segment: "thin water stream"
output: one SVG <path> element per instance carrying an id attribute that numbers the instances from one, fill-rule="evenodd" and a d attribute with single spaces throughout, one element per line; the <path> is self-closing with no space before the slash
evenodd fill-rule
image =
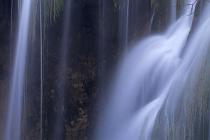
<path id="1" fill-rule="evenodd" d="M 25 76 L 26 62 L 28 43 L 28 37 L 30 25 L 30 21 L 31 7 L 32 1 L 30 0 L 23 0 L 22 3 L 19 21 L 19 25 L 18 30 L 16 48 L 14 62 L 14 64 L 12 72 L 12 76 L 10 85 L 11 85 L 10 89 L 9 100 L 8 110 L 6 124 L 5 126 L 6 130 L 4 138 L 6 140 L 21 140 L 21 133 L 22 125 L 21 127 L 22 117 L 22 111 L 23 99 L 25 94 Z"/>

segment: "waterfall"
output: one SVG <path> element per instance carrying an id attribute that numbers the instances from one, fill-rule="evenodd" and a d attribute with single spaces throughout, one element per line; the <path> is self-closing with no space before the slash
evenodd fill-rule
<path id="1" fill-rule="evenodd" d="M 51 137 L 52 140 L 60 140 L 65 139 L 65 104 L 66 86 L 66 79 L 68 64 L 68 59 L 70 55 L 70 51 L 69 50 L 71 47 L 69 41 L 71 22 L 70 23 L 71 13 L 71 0 L 67 0 L 69 1 L 65 1 L 64 19 L 63 26 L 63 32 L 61 44 L 60 55 L 60 60 L 58 77 L 59 79 L 57 83 L 56 81 L 57 100 L 55 102 L 55 108 L 57 108 L 57 111 L 54 116 L 55 117 Z"/>
<path id="2" fill-rule="evenodd" d="M 126 0 L 124 1 L 120 1 L 120 6 L 121 4 L 119 16 L 121 17 L 119 17 L 120 19 L 119 18 L 120 23 L 119 27 L 120 33 L 120 45 L 123 50 L 127 48 L 125 47 L 127 47 L 129 38 L 128 37 L 129 31 L 128 33 L 129 29 L 129 21 L 130 5 L 130 0 Z"/>
<path id="3" fill-rule="evenodd" d="M 150 20 L 150 24 L 149 28 L 150 32 L 152 31 L 153 21 L 154 23 L 155 11 L 156 13 L 155 9 L 156 10 L 155 8 L 152 13 L 151 19 Z"/>
<path id="4" fill-rule="evenodd" d="M 165 34 L 150 37 L 144 40 L 136 46 L 125 55 L 117 71 L 117 75 L 109 91 L 110 95 L 109 100 L 106 107 L 102 109 L 103 111 L 100 116 L 96 130 L 95 140 L 144 140 L 159 139 L 163 140 L 170 139 L 184 139 L 188 136 L 185 132 L 188 128 L 186 124 L 188 103 L 192 102 L 195 92 L 196 85 L 199 83 L 198 79 L 207 58 L 208 46 L 210 42 L 208 35 L 210 32 L 209 3 L 203 12 L 203 14 L 193 35 L 189 36 L 190 31 L 191 31 L 195 5 L 189 5 L 195 1 L 189 0 L 186 10 L 183 10 L 183 15 L 173 24 L 171 26 Z M 163 122 L 159 124 L 159 130 L 156 136 L 154 130 L 158 124 L 157 118 L 163 116 Z M 168 136 L 172 128 L 175 134 L 175 130 L 177 131 L 176 136 L 172 135 Z M 185 46 L 187 49 L 183 57 L 182 54 Z M 177 122 L 180 128 L 173 127 Z M 176 110 L 183 110 L 182 114 Z M 176 121 L 176 119 L 181 121 Z"/>
<path id="5" fill-rule="evenodd" d="M 176 12 L 177 4 L 177 0 L 171 0 L 171 23 L 173 23 L 176 19 L 176 14 L 177 10 Z"/>
<path id="6" fill-rule="evenodd" d="M 39 0 L 39 17 L 40 23 L 39 21 L 40 27 L 40 31 L 39 29 L 40 33 L 40 140 L 44 139 L 43 138 L 43 80 L 44 82 L 43 76 L 44 78 L 43 74 L 44 72 L 43 65 L 43 56 L 44 58 L 43 52 L 44 48 L 43 47 L 43 21 L 42 17 L 43 19 L 42 15 L 43 11 L 42 13 L 42 2 L 43 1 Z"/>
<path id="7" fill-rule="evenodd" d="M 127 0 L 126 5 L 126 12 L 125 17 L 126 15 L 125 24 L 125 36 L 124 40 L 125 38 L 124 47 L 126 47 L 128 46 L 128 36 L 129 32 L 128 34 L 129 22 L 129 16 L 130 4 L 130 0 Z"/>
<path id="8" fill-rule="evenodd" d="M 131 138 L 134 140 L 138 140 L 138 137 L 140 137 L 139 133 L 144 125 L 142 124 L 148 120 L 155 120 L 149 118 L 151 113 L 155 113 L 150 117 L 155 117 L 162 104 L 162 101 L 166 98 L 167 89 L 163 91 L 163 89 L 170 80 L 171 74 L 174 73 L 180 62 L 179 55 L 181 50 L 184 45 L 189 33 L 190 29 L 188 25 L 188 21 L 189 17 L 183 17 L 182 19 L 178 20 L 176 24 L 172 26 L 168 33 L 164 36 L 158 36 L 152 37 L 146 40 L 139 44 L 137 48 L 136 48 L 128 54 L 119 70 L 119 74 L 116 79 L 117 79 L 111 92 L 113 96 L 104 114 L 102 114 L 102 119 L 103 121 L 99 123 L 100 128 L 99 129 L 98 136 L 97 140 L 104 140 L 108 139 L 113 140 L 127 140 Z M 176 47 L 172 46 L 176 40 Z M 175 32 L 170 33 L 173 28 Z M 153 126 L 148 126 L 148 130 Z M 159 98 L 155 99 L 156 96 L 160 96 Z M 166 93 L 161 95 L 162 91 Z"/>
<path id="9" fill-rule="evenodd" d="M 19 25 L 18 30 L 16 48 L 15 57 L 11 81 L 10 88 L 9 103 L 7 116 L 6 121 L 5 140 L 21 140 L 21 131 L 22 125 L 21 127 L 22 113 L 22 106 L 23 102 L 24 94 L 26 94 L 24 89 L 25 87 L 25 74 L 27 50 L 27 46 L 29 30 L 29 26 L 31 10 L 31 0 L 23 0 L 21 8 L 22 8 L 20 15 L 19 21 Z"/>

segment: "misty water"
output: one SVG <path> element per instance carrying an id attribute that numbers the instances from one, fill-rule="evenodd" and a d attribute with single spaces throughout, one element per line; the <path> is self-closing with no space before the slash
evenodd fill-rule
<path id="1" fill-rule="evenodd" d="M 192 100 L 194 94 L 192 90 L 196 87 L 199 79 L 198 76 L 200 74 L 207 59 L 209 40 L 206 36 L 209 32 L 209 3 L 207 6 L 193 35 L 189 36 L 191 29 L 196 2 L 190 0 L 185 2 L 188 6 L 182 10 L 182 15 L 176 22 L 176 8 L 173 7 L 171 13 L 171 20 L 172 24 L 166 32 L 162 35 L 151 36 L 139 43 L 125 55 L 117 71 L 117 75 L 109 91 L 111 93 L 106 106 L 103 110 L 100 116 L 96 133 L 96 140 L 131 140 L 172 139 L 182 139 L 188 135 L 187 133 L 182 135 L 178 129 L 178 133 L 174 132 L 177 136 L 169 135 L 169 130 L 164 130 L 169 125 L 176 123 L 186 129 L 188 129 L 179 122 L 180 121 L 174 122 L 175 117 L 180 106 L 187 96 L 188 100 Z M 163 130 L 157 130 L 160 134 L 154 135 L 159 113 L 163 113 L 162 117 L 163 121 L 167 121 L 159 124 L 158 128 Z M 187 120 L 187 114 L 179 116 L 181 120 Z M 191 93 L 186 93 L 185 88 L 187 87 Z M 172 1 L 172 5 L 176 7 L 176 1 Z M 187 108 L 187 105 L 183 104 L 182 108 Z M 188 87 L 189 81 L 192 85 Z M 175 127 L 169 129 L 175 129 Z"/>
<path id="2" fill-rule="evenodd" d="M 11 0 L 9 4 L 11 8 L 8 13 L 10 21 L 10 50 L 9 54 L 11 62 L 8 67 L 8 90 L 0 95 L 6 103 L 0 107 L 0 118 L 4 118 L 0 123 L 0 139 L 5 140 L 106 140 L 209 140 L 209 103 L 210 63 L 209 59 L 210 29 L 210 3 L 205 1 L 184 0 L 180 1 L 175 0 L 159 3 L 135 0 L 115 1 L 102 0 L 98 1 L 51 0 L 21 0 L 15 1 Z M 149 12 L 145 13 L 145 21 L 141 21 L 138 11 L 143 7 L 148 8 Z M 166 16 L 157 8 L 164 3 L 168 6 Z M 155 24 L 165 25 L 165 30 L 154 31 Z M 166 18 L 167 23 L 161 23 L 158 18 Z M 131 31 L 138 28 L 140 31 Z M 145 26 L 133 28 L 139 25 Z M 1 90 L 1 79 L 0 81 L 0 92 Z M 146 24 L 136 23 L 141 22 Z"/>
<path id="3" fill-rule="evenodd" d="M 24 95 L 26 94 L 25 89 L 25 71 L 27 58 L 28 38 L 30 26 L 31 6 L 32 3 L 31 0 L 23 0 L 22 3 L 22 9 L 20 14 L 20 18 L 17 36 L 16 50 L 15 53 L 15 59 L 13 68 L 12 73 L 10 88 L 9 102 L 8 109 L 7 117 L 5 128 L 5 134 L 4 139 L 7 140 L 21 140 L 22 116 L 23 110 L 22 112 L 23 107 Z"/>

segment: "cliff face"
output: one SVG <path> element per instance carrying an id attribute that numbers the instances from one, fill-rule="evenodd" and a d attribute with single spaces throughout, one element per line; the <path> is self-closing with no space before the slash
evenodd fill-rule
<path id="1" fill-rule="evenodd" d="M 8 92 L 9 70 L 10 58 L 10 51 L 11 53 L 10 44 L 11 46 L 10 37 L 11 28 L 10 21 L 10 4 L 8 1 L 4 0 L 0 2 L 0 121 L 1 119 L 0 124 L 3 124 L 4 120 L 5 112 L 6 100 L 6 96 Z M 3 130 L 4 130 L 2 125 L 0 125 L 0 131 L 3 132 Z"/>

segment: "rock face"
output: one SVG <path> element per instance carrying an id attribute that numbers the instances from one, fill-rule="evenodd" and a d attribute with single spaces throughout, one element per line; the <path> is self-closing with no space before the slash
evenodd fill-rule
<path id="1" fill-rule="evenodd" d="M 10 61 L 11 48 L 9 47 L 11 46 L 10 37 L 11 28 L 10 21 L 10 4 L 7 0 L 4 0 L 0 1 L 0 131 L 1 131 L 0 135 L 2 135 L 4 128 L 3 130 L 3 125 L 2 125 L 4 121 L 5 111 L 6 101 L 8 90 L 9 69 Z M 1 140 L 1 136 L 0 138 Z"/>
<path id="2" fill-rule="evenodd" d="M 172 6 L 170 2 L 170 0 L 151 0 L 151 4 L 153 15 L 154 13 L 154 18 L 151 26 L 151 30 L 154 32 L 160 32 L 165 31 L 166 28 L 167 30 L 168 24 L 169 26 L 170 20 L 171 6 Z"/>

